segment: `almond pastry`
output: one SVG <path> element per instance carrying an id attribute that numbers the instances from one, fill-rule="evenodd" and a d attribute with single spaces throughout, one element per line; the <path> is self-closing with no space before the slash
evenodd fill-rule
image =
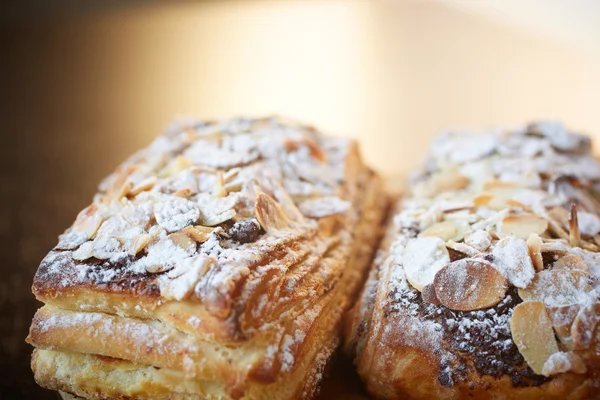
<path id="1" fill-rule="evenodd" d="M 34 278 L 33 292 L 44 305 L 35 314 L 27 341 L 35 347 L 31 363 L 37 383 L 70 398 L 115 399 L 309 399 L 317 392 L 327 363 L 340 341 L 341 320 L 366 272 L 380 234 L 387 203 L 379 177 L 361 162 L 355 141 L 326 137 L 310 127 L 276 118 L 253 119 L 240 118 L 222 121 L 175 125 L 144 150 L 135 154 L 102 183 L 93 203 L 79 214 L 73 226 L 61 236 L 59 244 L 44 258 Z"/>
<path id="2" fill-rule="evenodd" d="M 410 178 L 403 197 L 399 201 L 362 293 L 349 314 L 345 326 L 345 347 L 372 397 L 380 399 L 534 399 L 569 400 L 598 398 L 600 391 L 600 325 L 600 252 L 600 223 L 597 190 L 600 185 L 600 163 L 590 154 L 589 138 L 569 133 L 560 124 L 543 122 L 515 129 L 476 134 L 449 131 L 443 134 L 434 142 L 427 160 Z"/>

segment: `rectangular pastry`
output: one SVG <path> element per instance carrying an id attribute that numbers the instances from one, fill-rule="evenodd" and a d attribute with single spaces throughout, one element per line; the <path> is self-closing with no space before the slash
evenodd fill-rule
<path id="1" fill-rule="evenodd" d="M 370 394 L 382 399 L 600 399 L 600 285 L 600 205 L 597 192 L 600 182 L 600 164 L 590 155 L 590 142 L 587 137 L 569 133 L 558 123 L 544 122 L 521 128 L 478 134 L 447 132 L 435 141 L 424 167 L 410 178 L 406 194 L 399 202 L 360 298 L 353 308 L 345 327 L 346 346 Z"/>
<path id="2" fill-rule="evenodd" d="M 323 136 L 312 128 L 277 118 L 239 119 L 220 122 L 178 124 L 125 162 L 101 184 L 92 204 L 85 208 L 40 265 L 34 279 L 33 292 L 44 305 L 35 314 L 27 341 L 35 346 L 31 365 L 38 383 L 47 388 L 90 399 L 282 399 L 311 398 L 316 391 L 326 363 L 339 341 L 341 319 L 367 270 L 386 206 L 379 178 L 361 162 L 355 141 Z"/>

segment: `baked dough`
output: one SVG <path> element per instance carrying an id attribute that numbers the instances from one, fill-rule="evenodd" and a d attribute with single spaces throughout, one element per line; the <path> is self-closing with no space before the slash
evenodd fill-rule
<path id="1" fill-rule="evenodd" d="M 377 399 L 600 399 L 600 339 L 599 335 L 600 223 L 597 191 L 600 181 L 600 164 L 590 155 L 590 142 L 587 137 L 569 133 L 558 123 L 542 122 L 511 130 L 500 130 L 483 134 L 446 132 L 435 141 L 424 167 L 411 176 L 405 196 L 399 202 L 360 298 L 351 311 L 345 327 L 345 349 L 351 355 L 368 391 Z"/>
<path id="2" fill-rule="evenodd" d="M 241 118 L 218 122 L 176 124 L 145 149 L 132 156 L 101 184 L 92 204 L 82 211 L 42 262 L 34 278 L 33 293 L 45 305 L 35 314 L 27 341 L 36 347 L 31 361 L 37 383 L 47 388 L 90 399 L 284 399 L 311 398 L 318 388 L 327 361 L 338 344 L 342 318 L 364 276 L 379 236 L 386 205 L 379 178 L 361 162 L 355 141 L 325 137 L 313 128 L 278 118 L 253 119 Z"/>

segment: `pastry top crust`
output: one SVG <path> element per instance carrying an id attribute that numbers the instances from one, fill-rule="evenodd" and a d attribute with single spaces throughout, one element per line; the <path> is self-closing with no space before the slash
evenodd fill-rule
<path id="1" fill-rule="evenodd" d="M 246 334 L 276 320 L 292 303 L 306 308 L 310 299 L 326 293 L 340 277 L 343 266 L 330 260 L 339 253 L 340 261 L 346 254 L 360 213 L 351 206 L 360 201 L 358 194 L 375 176 L 361 163 L 355 141 L 323 136 L 311 127 L 278 118 L 239 118 L 220 122 L 187 122 L 174 125 L 147 147 L 132 156 L 102 182 L 92 204 L 79 213 L 75 222 L 59 239 L 59 243 L 43 260 L 34 278 L 33 291 L 41 301 L 79 310 L 109 312 L 101 306 L 106 301 L 127 305 L 128 309 L 115 311 L 139 317 L 170 304 L 169 316 L 175 304 L 192 311 L 182 314 L 214 321 L 235 320 L 235 325 Z"/>
<path id="2" fill-rule="evenodd" d="M 444 132 L 434 143 L 424 166 L 410 177 L 406 194 L 400 201 L 360 299 L 352 311 L 346 327 L 347 350 L 356 357 L 357 366 L 371 391 L 383 399 L 399 396 L 459 398 L 494 393 L 520 392 L 526 398 L 551 391 L 559 398 L 583 385 L 599 385 L 600 339 L 596 328 L 600 319 L 600 206 L 596 193 L 600 180 L 600 164 L 590 155 L 590 142 L 587 137 L 569 133 L 558 123 L 544 122 L 509 130 L 500 130 L 481 135 L 457 132 Z"/>

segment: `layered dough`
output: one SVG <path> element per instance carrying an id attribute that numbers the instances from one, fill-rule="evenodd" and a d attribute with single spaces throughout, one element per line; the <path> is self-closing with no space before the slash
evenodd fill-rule
<path id="1" fill-rule="evenodd" d="M 345 349 L 351 355 L 368 391 L 377 399 L 600 399 L 600 285 L 600 204 L 596 193 L 600 182 L 600 164 L 591 156 L 589 138 L 567 132 L 560 124 L 544 122 L 510 130 L 500 130 L 483 134 L 446 132 L 437 139 L 423 168 L 411 176 L 405 196 L 399 202 L 359 299 L 351 311 L 345 327 Z"/>
<path id="2" fill-rule="evenodd" d="M 42 263 L 34 279 L 33 292 L 45 304 L 34 316 L 28 341 L 36 347 L 31 363 L 38 384 L 72 395 L 93 399 L 233 399 L 310 398 L 316 392 L 328 359 L 338 344 L 341 319 L 362 279 L 378 239 L 386 205 L 378 177 L 361 163 L 355 142 L 323 136 L 309 127 L 276 118 L 231 120 L 217 123 L 190 123 L 175 125 L 146 149 L 131 157 L 103 182 L 93 204 L 85 209 Z"/>

